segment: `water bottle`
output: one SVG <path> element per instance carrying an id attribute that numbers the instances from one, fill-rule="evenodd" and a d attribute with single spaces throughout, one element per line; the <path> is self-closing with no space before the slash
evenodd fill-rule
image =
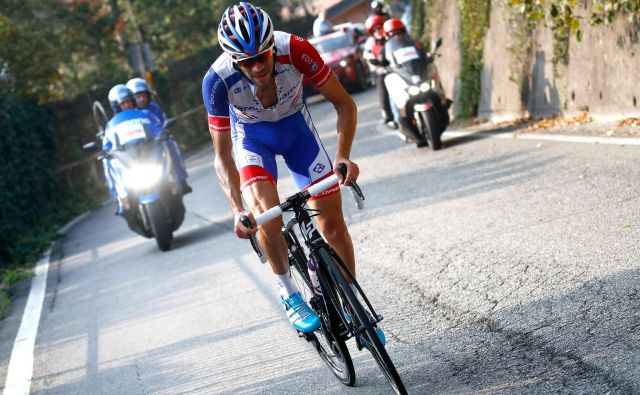
<path id="1" fill-rule="evenodd" d="M 307 264 L 308 272 L 310 279 L 315 291 L 317 295 L 322 295 L 322 291 L 320 285 L 316 271 L 315 266 L 311 258 L 309 258 Z"/>

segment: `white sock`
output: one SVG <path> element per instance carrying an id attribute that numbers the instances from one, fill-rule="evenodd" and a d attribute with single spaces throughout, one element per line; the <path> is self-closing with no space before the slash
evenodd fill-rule
<path id="1" fill-rule="evenodd" d="M 280 275 L 275 274 L 277 280 L 277 284 L 279 285 L 280 294 L 283 298 L 287 299 L 294 293 L 298 292 L 298 290 L 294 283 L 291 280 L 291 275 L 289 269 L 286 274 Z"/>

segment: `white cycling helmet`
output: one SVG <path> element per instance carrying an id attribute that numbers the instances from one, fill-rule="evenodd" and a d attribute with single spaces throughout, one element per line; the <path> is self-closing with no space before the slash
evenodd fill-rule
<path id="1" fill-rule="evenodd" d="M 273 27 L 272 22 L 269 16 L 265 11 L 258 7 L 246 2 L 241 2 L 240 4 L 227 8 L 222 17 L 218 27 L 218 40 L 223 50 L 231 56 L 233 60 L 237 61 L 255 56 L 273 47 L 274 43 Z"/>

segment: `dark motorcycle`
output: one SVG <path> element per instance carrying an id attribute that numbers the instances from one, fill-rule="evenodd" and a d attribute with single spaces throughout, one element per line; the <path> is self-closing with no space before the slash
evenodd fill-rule
<path id="1" fill-rule="evenodd" d="M 426 54 L 411 41 L 389 41 L 385 49 L 388 58 L 391 54 L 393 60 L 387 68 L 389 73 L 385 79 L 389 94 L 398 111 L 400 130 L 405 137 L 419 146 L 428 145 L 435 151 L 442 147 L 441 136 L 449 122 L 448 110 L 452 102 L 446 96 L 434 61 L 438 55 L 436 51 L 442 44 L 442 38 L 437 38 L 432 53 Z"/>
<path id="2" fill-rule="evenodd" d="M 160 135 L 152 134 L 147 126 L 136 122 L 146 115 L 138 110 L 126 110 L 114 116 L 109 125 L 114 129 L 112 133 L 114 144 L 110 150 L 101 149 L 98 160 L 108 160 L 109 170 L 113 177 L 117 198 L 122 209 L 122 214 L 131 230 L 147 238 L 154 237 L 160 250 L 165 251 L 170 249 L 173 233 L 182 224 L 185 214 L 182 188 L 173 175 L 169 152 L 162 141 L 170 136 L 166 123 Z M 99 150 L 99 145 L 96 141 L 83 145 L 83 150 Z M 111 133 L 107 128 L 106 133 Z"/>

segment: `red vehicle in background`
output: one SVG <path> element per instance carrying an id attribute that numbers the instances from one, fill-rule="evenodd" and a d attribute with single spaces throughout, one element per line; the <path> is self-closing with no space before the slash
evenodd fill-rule
<path id="1" fill-rule="evenodd" d="M 342 30 L 308 40 L 317 49 L 325 63 L 331 68 L 338 79 L 347 90 L 364 90 L 368 88 L 371 80 L 368 67 L 363 55 L 362 45 L 366 37 L 356 29 L 340 29 Z M 309 96 L 319 93 L 317 90 L 305 76 L 303 83 L 304 96 Z"/>

